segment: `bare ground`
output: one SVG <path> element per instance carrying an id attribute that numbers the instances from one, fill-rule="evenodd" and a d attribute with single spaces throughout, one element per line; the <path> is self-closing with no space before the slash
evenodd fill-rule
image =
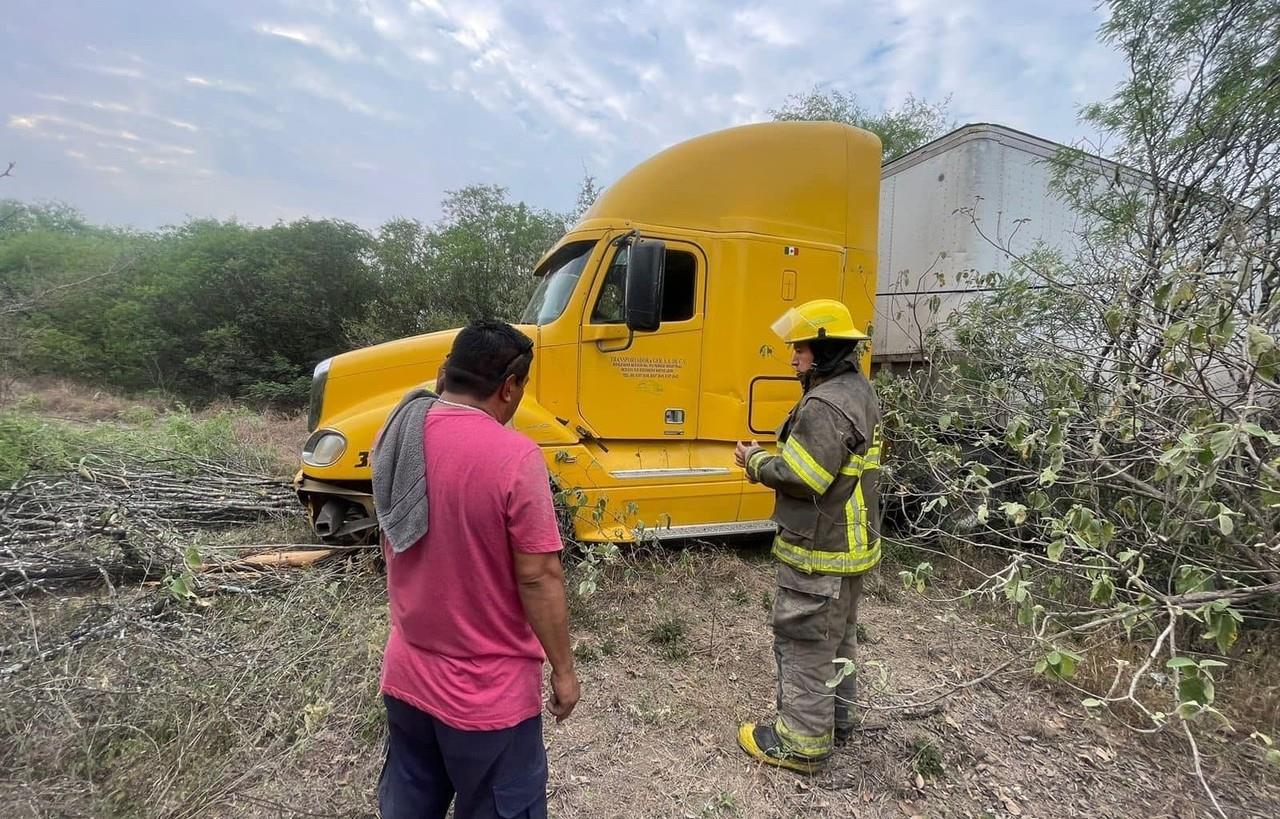
<path id="1" fill-rule="evenodd" d="M 547 730 L 552 766 L 552 806 L 554 815 L 614 817 L 725 816 L 1197 816 L 1209 809 L 1184 744 L 1164 737 L 1144 740 L 1112 722 L 1086 718 L 1078 695 L 1033 677 L 1026 666 L 950 696 L 932 708 L 866 712 L 864 729 L 819 776 L 807 778 L 752 763 L 734 744 L 734 727 L 739 721 L 770 716 L 773 709 L 773 657 L 764 602 L 772 587 L 772 569 L 760 546 L 682 554 L 645 572 L 634 572 L 601 595 L 607 603 L 578 627 L 579 640 L 616 645 L 617 653 L 583 665 L 584 701 L 573 720 Z M 883 578 L 861 611 L 867 633 L 861 649 L 864 694 L 878 707 L 899 701 L 890 695 L 938 686 L 924 700 L 979 676 L 1008 656 L 1006 635 L 985 623 L 981 613 L 900 593 Z M 1235 751 L 1229 741 L 1214 747 L 1205 765 L 1229 814 L 1236 816 L 1280 816 L 1280 782 Z M 689 660 L 673 661 L 645 635 L 652 623 L 673 618 L 688 623 Z M 885 669 L 887 690 L 878 694 L 879 667 Z"/>
<path id="2" fill-rule="evenodd" d="M 585 697 L 571 720 L 545 727 L 551 765 L 551 815 L 573 817 L 1010 816 L 1207 816 L 1209 807 L 1179 735 L 1140 738 L 1111 719 L 1087 719 L 1078 694 L 1017 667 L 922 710 L 868 710 L 864 729 L 822 774 L 809 778 L 760 766 L 740 752 L 734 741 L 736 723 L 772 713 L 774 669 L 766 614 L 773 574 L 762 543 L 652 551 L 611 568 L 594 597 L 573 605 L 573 627 Z M 208 607 L 164 603 L 153 588 L 28 602 L 3 610 L 4 644 L 35 633 L 47 647 L 104 618 L 118 618 L 108 636 L 0 678 L 0 802 L 15 816 L 371 816 L 384 732 L 375 682 L 386 625 L 381 575 L 376 565 L 358 560 L 261 580 L 251 595 L 223 589 Z M 863 683 L 874 708 L 901 703 L 900 694 L 936 686 L 925 700 L 981 674 L 1009 655 L 1000 616 L 900 592 L 885 571 L 864 604 Z M 1280 816 L 1280 784 L 1242 748 L 1244 736 L 1226 735 L 1205 741 L 1207 773 L 1230 816 Z"/>
<path id="3" fill-rule="evenodd" d="M 808 778 L 754 764 L 734 744 L 738 721 L 771 717 L 775 674 L 767 617 L 774 583 L 766 543 L 747 541 L 727 545 L 645 550 L 609 567 L 593 597 L 574 600 L 570 617 L 585 697 L 570 721 L 547 725 L 552 817 L 1028 816 L 1151 817 L 1212 815 L 1181 733 L 1139 736 L 1121 725 L 1123 715 L 1089 718 L 1071 686 L 1037 677 L 1023 659 L 981 684 L 959 688 L 1007 660 L 1024 639 L 1003 610 L 962 604 L 945 573 L 925 596 L 901 591 L 892 565 L 876 570 L 862 607 L 862 697 L 869 700 L 864 729 L 820 775 Z M 387 626 L 383 575 L 376 563 L 361 555 L 308 569 L 251 579 L 203 578 L 200 603 L 179 603 L 154 584 L 0 602 L 0 815 L 22 817 L 372 816 L 385 731 L 376 679 Z M 1240 729 L 1201 733 L 1205 772 L 1229 816 L 1280 817 L 1280 770 L 1265 767 L 1247 735 L 1253 727 L 1280 735 L 1280 650 L 1242 646 L 1219 702 Z M 163 416 L 167 409 L 53 384 L 27 390 L 23 399 L 33 410 L 83 424 L 105 421 L 128 426 L 142 409 Z M 297 416 L 232 417 L 235 439 L 287 473 L 305 425 Z M 304 542 L 308 527 L 297 519 L 192 536 L 207 557 L 236 544 Z M 1106 681 L 1105 651 L 1087 652 L 1081 672 Z M 924 708 L 895 708 L 953 693 Z"/>

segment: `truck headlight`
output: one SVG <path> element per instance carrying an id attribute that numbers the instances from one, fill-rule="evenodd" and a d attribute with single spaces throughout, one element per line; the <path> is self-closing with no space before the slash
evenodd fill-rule
<path id="1" fill-rule="evenodd" d="M 321 361 L 315 368 L 310 393 L 308 421 L 308 431 L 314 431 L 318 426 L 322 412 L 325 387 L 332 358 Z"/>
<path id="2" fill-rule="evenodd" d="M 306 464 L 319 467 L 326 467 L 335 463 L 345 451 L 347 443 L 345 436 L 335 430 L 327 429 L 320 429 L 312 433 L 303 448 L 302 459 Z"/>

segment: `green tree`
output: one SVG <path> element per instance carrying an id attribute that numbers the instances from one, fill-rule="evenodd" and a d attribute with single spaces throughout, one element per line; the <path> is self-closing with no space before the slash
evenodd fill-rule
<path id="1" fill-rule="evenodd" d="M 584 174 L 580 183 L 573 210 L 568 215 L 566 221 L 570 224 L 576 223 L 596 201 L 602 191 L 595 176 L 584 170 Z"/>
<path id="2" fill-rule="evenodd" d="M 888 162 L 942 135 L 955 126 L 948 118 L 949 97 L 938 103 L 931 103 L 910 95 L 897 107 L 877 112 L 865 107 L 854 94 L 849 94 L 834 89 L 826 90 L 816 86 L 810 92 L 786 96 L 781 107 L 768 111 L 775 121 L 830 121 L 841 122 L 868 130 L 878 135 L 882 141 L 884 162 Z"/>
<path id="3" fill-rule="evenodd" d="M 341 324 L 360 311 L 377 290 L 369 266 L 372 237 L 352 224 L 328 220 L 305 220 L 263 228 L 199 219 L 153 234 L 138 234 L 94 228 L 65 207 L 22 208 L 15 228 L 0 238 L 0 313 L 11 320 L 2 327 L 10 362 L 25 372 L 57 374 L 127 389 L 159 389 L 197 400 L 225 397 L 292 402 L 304 400 L 309 372 L 317 360 L 349 348 Z"/>
<path id="4" fill-rule="evenodd" d="M 0 238 L 7 236 L 36 231 L 44 231 L 66 235 L 79 235 L 108 231 L 90 225 L 79 211 L 70 205 L 60 202 L 25 203 L 12 199 L 0 201 Z"/>
<path id="5" fill-rule="evenodd" d="M 302 399 L 306 380 L 315 362 L 347 348 L 341 329 L 343 321 L 358 313 L 373 294 L 373 282 L 368 265 L 371 237 L 359 227 L 339 220 L 304 220 L 257 229 L 232 222 L 193 221 L 161 237 L 164 252 L 156 256 L 134 295 L 152 311 L 165 344 L 155 368 L 173 379 L 183 393 L 202 396 L 264 394 L 262 384 L 292 385 L 292 399 Z"/>
<path id="6" fill-rule="evenodd" d="M 0 209 L 0 263 L 0 369 L 6 382 L 23 371 L 43 371 L 75 376 L 96 370 L 90 342 L 83 332 L 98 322 L 106 304 L 102 295 L 131 264 L 145 240 L 136 234 L 90 226 L 77 211 L 59 203 L 30 205 L 6 201 Z"/>
<path id="7" fill-rule="evenodd" d="M 434 227 L 403 219 L 387 223 L 380 231 L 374 254 L 379 293 L 360 318 L 347 324 L 349 334 L 365 344 L 421 333 L 460 326 L 475 318 L 490 317 L 516 320 L 535 286 L 532 271 L 538 259 L 566 230 L 566 216 L 510 201 L 507 190 L 499 186 L 476 185 L 448 193 L 443 203 L 444 216 Z"/>

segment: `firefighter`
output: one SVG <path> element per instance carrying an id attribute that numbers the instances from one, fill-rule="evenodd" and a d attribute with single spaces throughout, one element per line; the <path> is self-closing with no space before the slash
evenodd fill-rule
<path id="1" fill-rule="evenodd" d="M 851 706 L 854 699 L 855 675 L 849 675 L 833 690 L 826 683 L 837 675 L 836 657 L 854 659 L 856 647 L 856 613 L 864 576 L 880 560 L 880 519 L 877 482 L 881 451 L 879 406 L 872 385 L 859 368 L 859 360 L 868 336 L 856 326 L 845 304 L 822 298 L 789 310 L 773 326 L 774 332 L 793 348 L 792 363 L 803 385 L 803 395 L 778 432 L 778 454 L 771 454 L 757 444 L 738 443 L 734 458 L 750 480 L 772 488 L 777 493 L 773 519 L 779 528 L 771 552 L 778 562 L 772 623 L 777 671 L 777 717 L 769 724 L 745 723 L 739 727 L 738 742 L 749 755 L 768 764 L 806 773 L 820 770 L 836 744 L 845 741 L 853 730 Z"/>

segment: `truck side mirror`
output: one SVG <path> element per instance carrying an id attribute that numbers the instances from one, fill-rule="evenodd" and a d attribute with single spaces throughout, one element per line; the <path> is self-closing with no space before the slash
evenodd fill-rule
<path id="1" fill-rule="evenodd" d="M 665 263 L 665 242 L 657 240 L 636 239 L 630 247 L 625 288 L 625 318 L 628 329 L 635 332 L 652 332 L 659 329 L 662 315 Z"/>

